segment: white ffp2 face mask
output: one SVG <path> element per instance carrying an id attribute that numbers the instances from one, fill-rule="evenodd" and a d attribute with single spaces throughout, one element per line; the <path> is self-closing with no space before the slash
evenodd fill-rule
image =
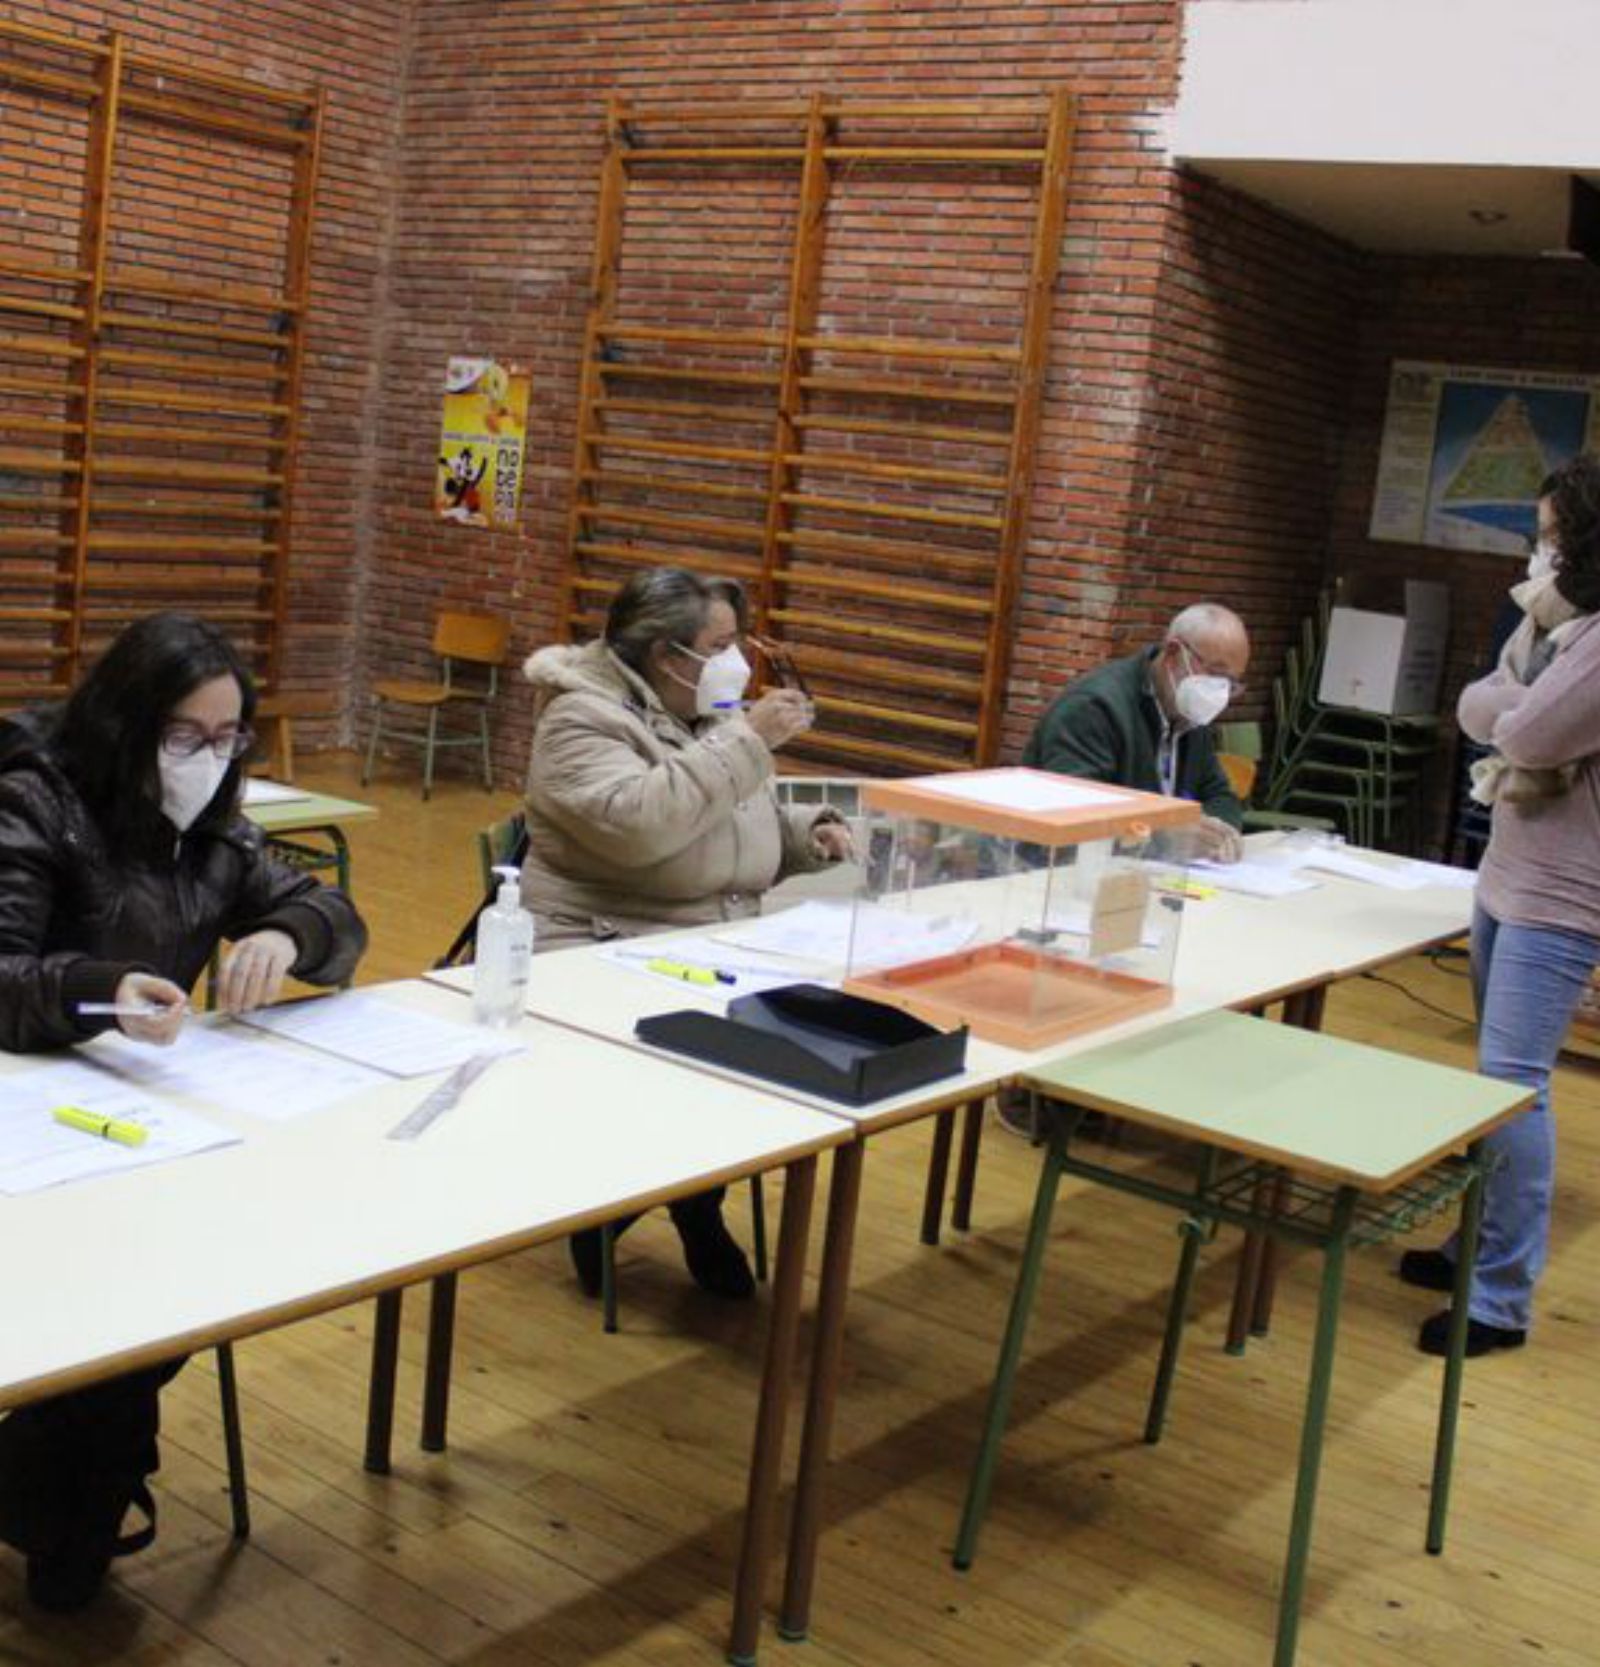
<path id="1" fill-rule="evenodd" d="M 1527 562 L 1527 575 L 1530 579 L 1543 577 L 1554 572 L 1556 564 L 1556 550 L 1554 540 L 1547 536 L 1540 536 Z"/>
<path id="2" fill-rule="evenodd" d="M 188 757 L 179 757 L 163 752 L 158 757 L 162 812 L 180 833 L 186 832 L 211 802 L 230 766 L 232 760 L 220 758 L 207 745 Z"/>
<path id="3" fill-rule="evenodd" d="M 736 708 L 744 695 L 753 671 L 736 643 L 708 657 L 696 655 L 693 650 L 685 649 L 691 656 L 701 660 L 701 669 L 696 685 L 696 711 L 701 716 L 708 716 Z"/>
<path id="4" fill-rule="evenodd" d="M 1204 727 L 1214 722 L 1226 708 L 1231 698 L 1232 690 L 1229 678 L 1202 674 L 1192 674 L 1180 680 L 1176 687 L 1174 699 L 1178 715 L 1193 727 Z"/>

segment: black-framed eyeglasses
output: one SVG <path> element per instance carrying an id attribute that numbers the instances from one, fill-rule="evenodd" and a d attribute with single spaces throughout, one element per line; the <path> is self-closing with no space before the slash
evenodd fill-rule
<path id="1" fill-rule="evenodd" d="M 1223 678 L 1227 681 L 1230 691 L 1230 698 L 1236 699 L 1245 692 L 1246 684 L 1240 680 L 1233 677 L 1223 669 L 1202 659 L 1197 650 L 1189 643 L 1180 637 L 1174 639 L 1189 658 L 1191 665 L 1207 676 Z"/>
<path id="2" fill-rule="evenodd" d="M 247 754 L 255 744 L 255 732 L 246 725 L 228 727 L 213 733 L 196 724 L 177 722 L 169 725 L 162 731 L 160 750 L 170 756 L 182 758 L 192 757 L 207 747 L 220 759 L 235 760 Z"/>

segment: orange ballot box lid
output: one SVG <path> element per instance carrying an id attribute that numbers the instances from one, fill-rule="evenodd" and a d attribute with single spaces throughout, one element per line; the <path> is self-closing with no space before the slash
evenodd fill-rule
<path id="1" fill-rule="evenodd" d="M 1052 848 L 1127 835 L 1142 836 L 1199 822 L 1202 808 L 1195 802 L 1044 771 L 1018 767 L 979 770 L 862 784 L 862 801 L 868 809 L 886 814 L 915 817 Z"/>

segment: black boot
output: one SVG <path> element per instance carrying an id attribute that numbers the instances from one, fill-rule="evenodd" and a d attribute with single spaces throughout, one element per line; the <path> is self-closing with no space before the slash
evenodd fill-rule
<path id="1" fill-rule="evenodd" d="M 747 1258 L 726 1227 L 721 1214 L 722 1190 L 700 1195 L 671 1206 L 671 1214 L 682 1241 L 686 1264 L 697 1285 L 708 1293 L 729 1300 L 749 1300 L 755 1293 L 755 1281 Z"/>

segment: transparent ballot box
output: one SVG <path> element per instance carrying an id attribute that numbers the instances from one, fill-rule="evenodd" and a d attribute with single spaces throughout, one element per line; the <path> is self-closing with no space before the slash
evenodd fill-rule
<path id="1" fill-rule="evenodd" d="M 1029 769 L 995 769 L 862 785 L 863 806 L 871 819 L 864 865 L 867 879 L 853 906 L 845 990 L 900 1007 L 937 1026 L 968 1025 L 979 1037 L 1028 1051 L 1169 1004 L 1184 904 L 1186 830 L 1200 821 L 1198 804 Z"/>

